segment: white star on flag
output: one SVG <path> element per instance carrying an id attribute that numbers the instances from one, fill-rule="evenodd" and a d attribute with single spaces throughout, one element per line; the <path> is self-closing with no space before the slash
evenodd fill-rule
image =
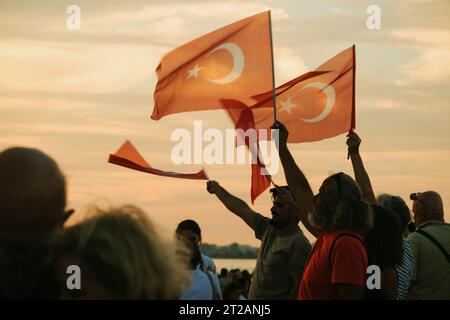
<path id="1" fill-rule="evenodd" d="M 192 77 L 196 77 L 197 79 L 198 75 L 198 72 L 202 69 L 204 68 L 200 67 L 199 68 L 199 64 L 196 64 L 195 67 L 189 70 L 188 69 L 188 74 L 187 79 L 191 78 Z"/>
<path id="2" fill-rule="evenodd" d="M 285 111 L 291 115 L 292 109 L 293 108 L 297 106 L 297 105 L 293 103 L 291 97 L 290 97 L 285 101 L 280 101 L 281 108 L 280 111 Z"/>

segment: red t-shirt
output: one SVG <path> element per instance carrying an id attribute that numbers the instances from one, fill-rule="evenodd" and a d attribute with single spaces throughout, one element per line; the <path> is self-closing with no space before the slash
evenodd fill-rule
<path id="1" fill-rule="evenodd" d="M 362 242 L 352 236 L 344 235 L 340 236 L 336 241 L 332 250 L 331 261 L 329 261 L 329 255 L 332 244 L 339 234 L 344 233 L 353 235 L 363 240 L 362 236 L 353 232 L 343 231 L 342 230 L 326 234 L 320 234 L 315 244 L 308 264 L 303 274 L 299 290 L 297 299 L 302 300 L 314 300 L 339 299 L 339 295 L 335 284 L 348 284 L 361 286 L 365 286 L 366 276 L 366 272 L 368 265 L 368 257 L 364 246 Z"/>

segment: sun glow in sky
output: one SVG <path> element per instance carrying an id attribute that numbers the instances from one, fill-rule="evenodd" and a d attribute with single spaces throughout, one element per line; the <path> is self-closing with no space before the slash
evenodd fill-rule
<path id="1" fill-rule="evenodd" d="M 387 192 L 408 199 L 409 193 L 430 190 L 438 191 L 444 199 L 446 221 L 450 221 L 450 107 L 448 103 L 450 96 L 450 3 L 446 0 L 349 0 L 197 1 L 193 0 L 137 1 L 116 0 L 102 1 L 0 0 L 0 149 L 19 145 L 39 148 L 54 157 L 66 174 L 69 188 L 69 206 L 77 209 L 71 223 L 81 218 L 88 204 L 135 204 L 144 209 L 165 236 L 171 236 L 178 222 L 188 217 L 197 220 L 202 228 L 205 242 L 224 244 L 235 242 L 258 245 L 252 231 L 206 191 L 206 182 L 173 179 L 149 175 L 108 164 L 106 159 L 127 139 L 131 139 L 147 161 L 156 168 L 179 172 L 196 172 L 202 165 L 174 165 L 169 155 L 176 142 L 169 141 L 172 131 L 178 128 L 193 130 L 193 120 L 202 120 L 204 127 L 224 129 L 234 127 L 224 111 L 207 111 L 170 115 L 158 121 L 150 120 L 156 76 L 154 71 L 163 55 L 188 41 L 230 23 L 266 10 L 272 10 L 276 80 L 278 85 L 315 68 L 342 50 L 356 44 L 356 76 L 357 132 L 363 140 L 361 151 L 376 194 Z M 323 141 L 289 146 L 316 193 L 324 178 L 332 172 L 344 171 L 353 175 L 351 164 L 346 158 L 345 135 Z M 234 194 L 250 202 L 250 165 L 205 165 L 208 174 Z M 376 3 L 381 9 L 381 30 L 368 30 L 366 7 Z M 81 8 L 81 30 L 68 30 L 66 9 L 73 3 Z M 255 210 L 265 215 L 270 215 L 270 196 L 267 191 L 256 200 Z M 282 170 L 273 179 L 279 184 L 285 183 Z"/>

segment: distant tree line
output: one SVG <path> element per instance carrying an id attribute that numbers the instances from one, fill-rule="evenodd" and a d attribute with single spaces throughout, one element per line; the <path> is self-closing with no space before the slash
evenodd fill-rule
<path id="1" fill-rule="evenodd" d="M 258 248 L 253 247 L 246 245 L 241 245 L 237 243 L 233 243 L 229 245 L 223 246 L 214 245 L 214 244 L 203 243 L 200 246 L 202 253 L 213 258 L 223 258 L 246 259 L 255 259 L 257 256 Z"/>

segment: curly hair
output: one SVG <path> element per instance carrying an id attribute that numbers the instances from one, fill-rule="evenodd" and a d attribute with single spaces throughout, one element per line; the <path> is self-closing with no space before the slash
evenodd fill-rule
<path id="1" fill-rule="evenodd" d="M 373 222 L 372 211 L 367 203 L 362 200 L 361 192 L 355 181 L 349 176 L 341 172 L 330 176 L 324 182 L 324 184 L 334 180 L 336 184 L 336 207 L 334 212 L 327 212 L 319 213 L 314 209 L 308 216 L 310 223 L 315 226 L 326 232 L 330 232 L 336 230 L 346 230 L 364 234 L 372 227 Z"/>

